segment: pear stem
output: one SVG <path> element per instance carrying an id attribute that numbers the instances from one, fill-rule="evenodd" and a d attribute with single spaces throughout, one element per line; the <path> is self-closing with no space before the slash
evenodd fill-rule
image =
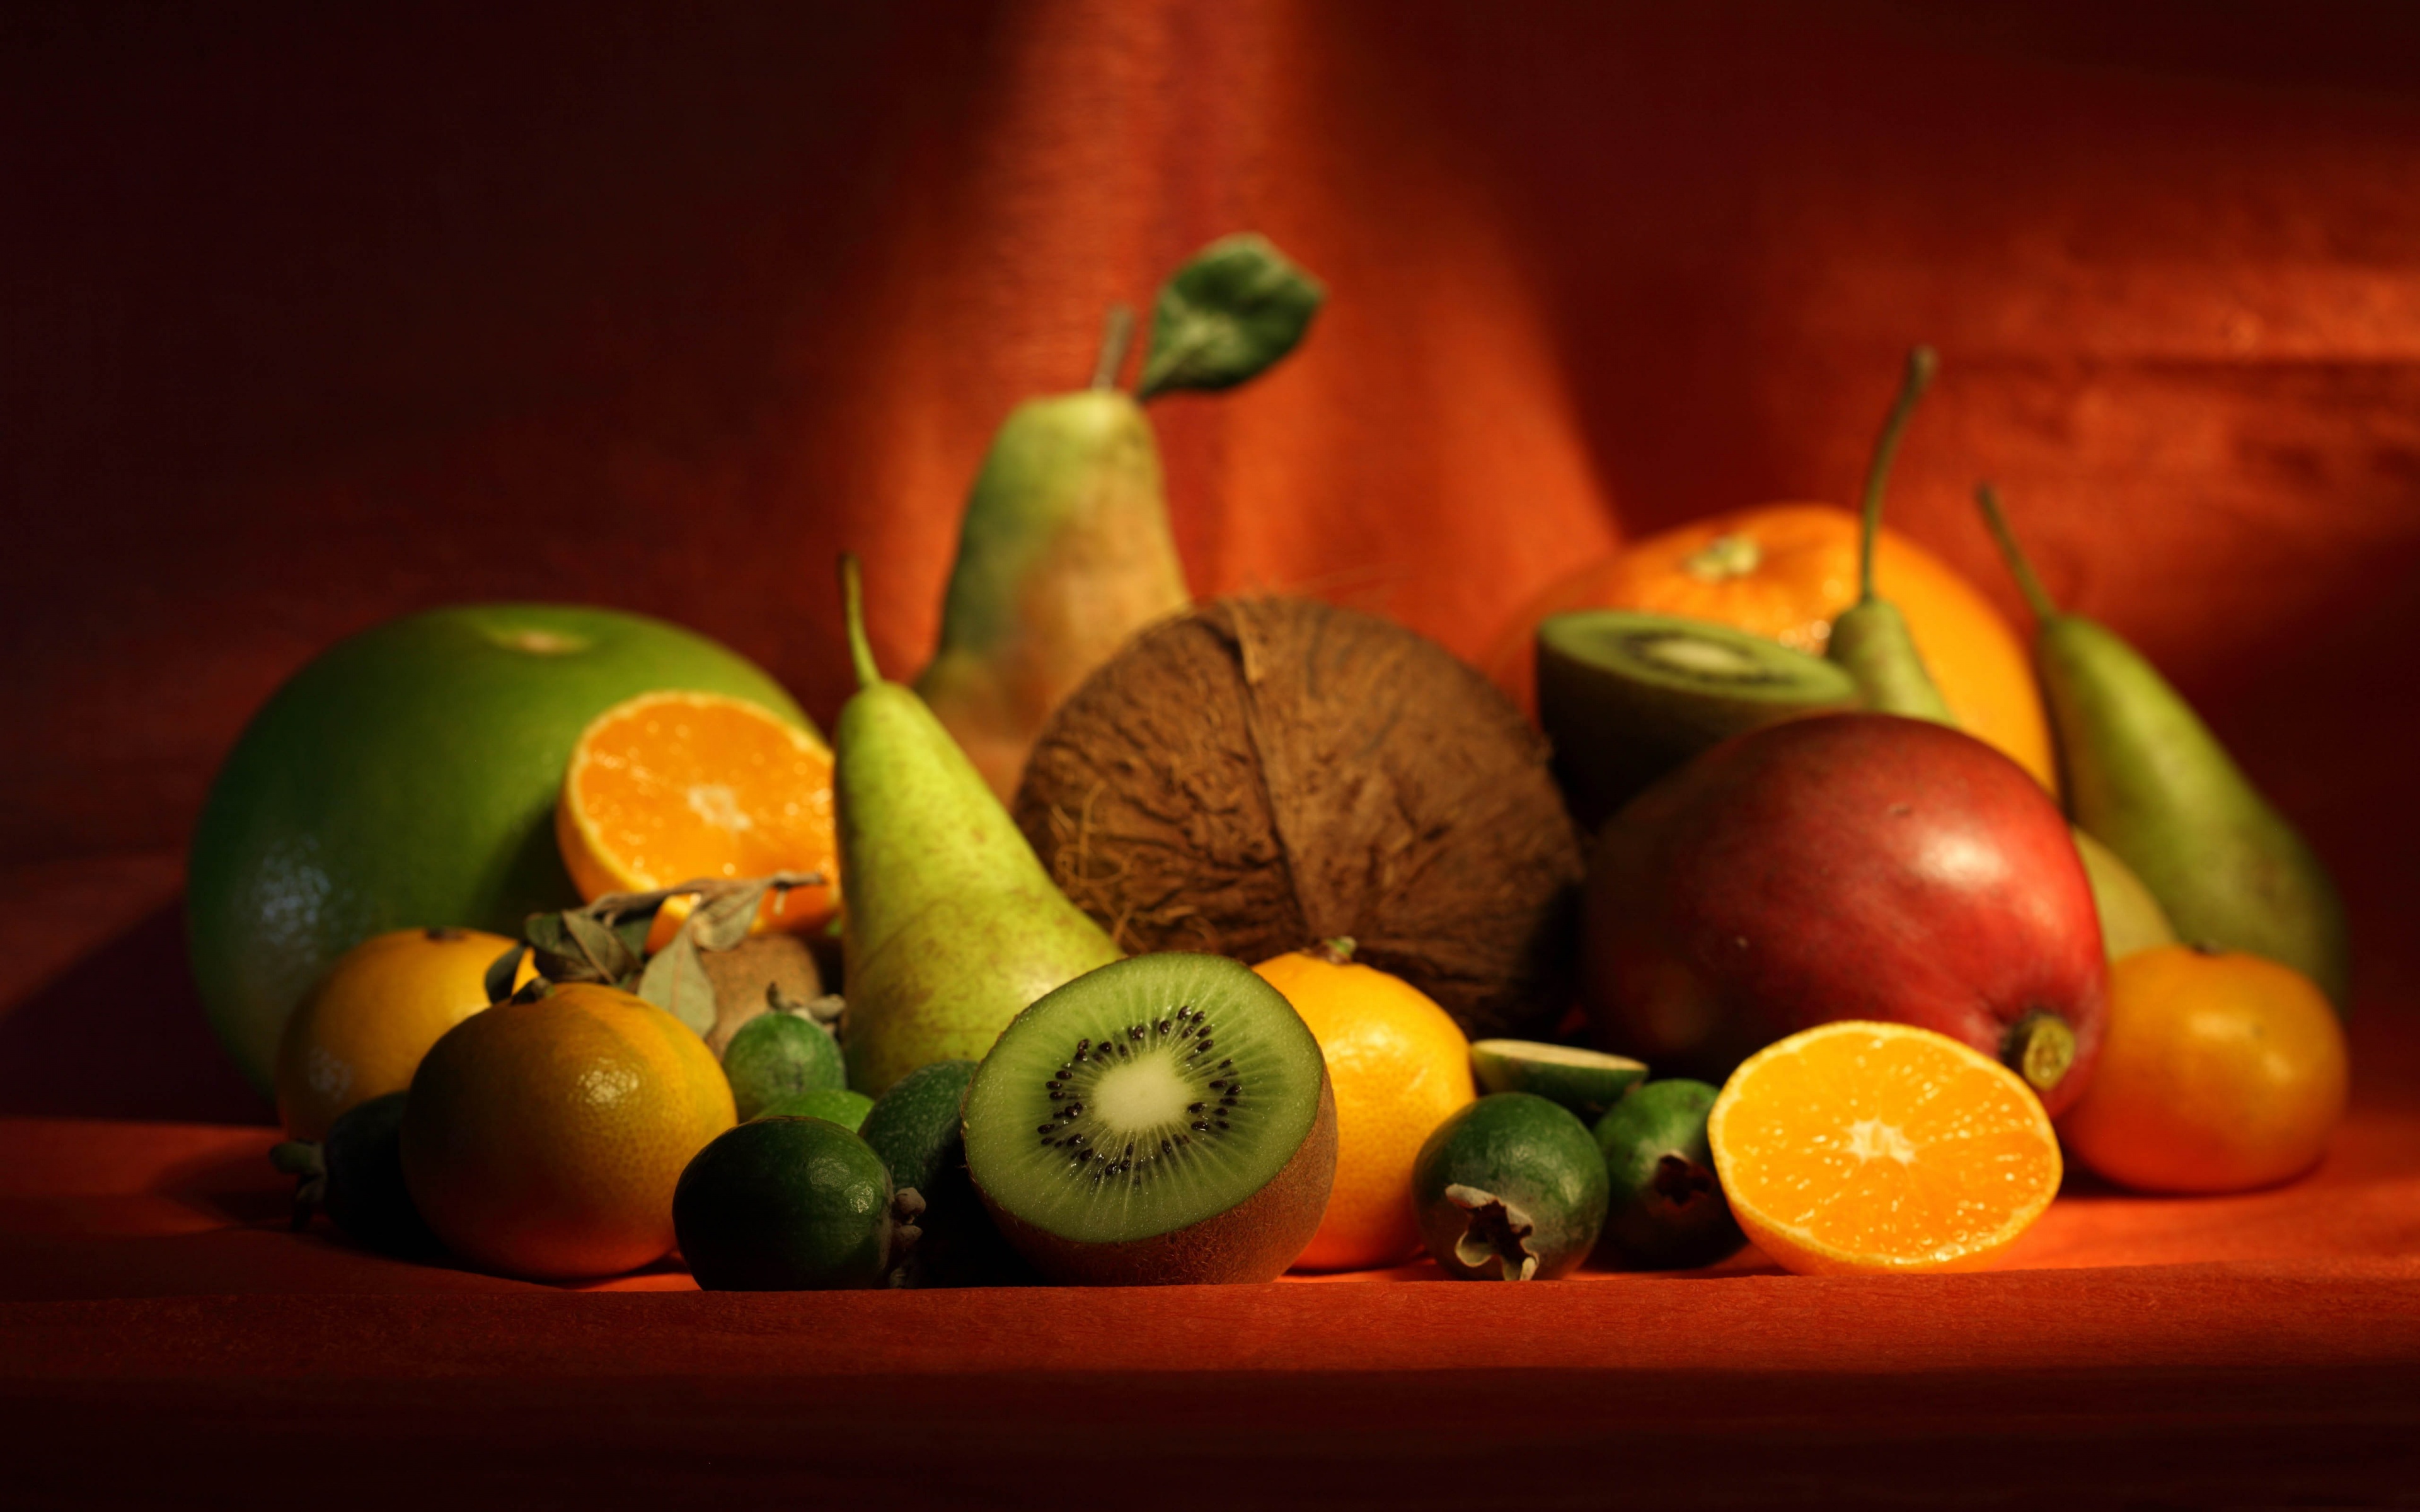
<path id="1" fill-rule="evenodd" d="M 1107 313 L 1101 342 L 1090 385 L 1093 390 L 1108 390 L 1116 387 L 1118 375 L 1125 363 L 1134 332 L 1136 322 L 1133 310 L 1123 303 L 1111 305 Z"/>
<path id="2" fill-rule="evenodd" d="M 852 662 L 861 690 L 875 686 L 883 681 L 864 627 L 860 563 L 854 553 L 843 553 L 840 559 L 839 570 L 844 605 L 845 623 Z"/>
<path id="3" fill-rule="evenodd" d="M 2050 598 L 2009 527 L 1994 487 L 1988 482 L 1977 486 L 1976 496 L 1986 524 L 1996 542 L 2022 594 L 2040 621 L 2046 622 L 2058 618 L 2061 612 L 2055 603 Z"/>
<path id="4" fill-rule="evenodd" d="M 1860 602 L 1875 600 L 1873 565 L 1876 541 L 1881 524 L 1883 501 L 1890 471 L 1904 430 L 1917 403 L 1930 385 L 1937 368 L 1937 356 L 1930 346 L 1918 345 L 1910 351 L 1901 388 L 1880 435 L 1869 466 L 1864 495 L 1859 566 Z"/>

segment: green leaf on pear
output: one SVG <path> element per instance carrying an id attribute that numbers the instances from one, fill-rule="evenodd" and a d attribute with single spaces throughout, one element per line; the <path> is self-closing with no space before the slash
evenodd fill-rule
<path id="1" fill-rule="evenodd" d="M 1246 382 L 1283 357 L 1297 345 L 1325 298 L 1324 286 L 1261 236 L 1245 232 L 1215 241 L 1176 272 L 1158 294 L 1137 396 L 1144 400 L 1173 390 L 1221 390 Z"/>

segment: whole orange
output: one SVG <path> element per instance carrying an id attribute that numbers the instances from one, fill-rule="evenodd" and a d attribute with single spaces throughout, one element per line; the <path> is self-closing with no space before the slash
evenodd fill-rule
<path id="1" fill-rule="evenodd" d="M 1611 608 L 1668 613 L 1727 624 L 1813 655 L 1823 654 L 1833 619 L 1857 598 L 1859 518 L 1850 511 L 1820 503 L 1776 503 L 1699 520 L 1644 538 L 1547 586 L 1524 606 L 1488 651 L 1481 669 L 1524 709 L 1534 712 L 1535 640 L 1538 625 L 1551 614 L 1580 609 Z M 2055 764 L 2043 709 L 2024 644 L 1987 597 L 1932 554 L 1885 527 L 1876 540 L 1876 592 L 1900 609 L 1933 680 L 1962 728 L 2006 752 L 2049 787 L 2055 788 Z"/>
<path id="2" fill-rule="evenodd" d="M 2347 1104 L 2350 1062 L 2339 1019 L 2318 986 L 2288 967 L 2251 954 L 2168 945 L 2133 953 L 2111 963 L 2106 1019 L 2098 1066 L 2081 1100 L 2059 1119 L 2059 1134 L 2077 1160 L 2112 1181 L 2140 1190 L 2182 1193 L 2231 1192 L 2272 1184 L 2301 1174 L 2318 1162 Z"/>
<path id="3" fill-rule="evenodd" d="M 293 1140 L 319 1140 L 336 1117 L 358 1103 L 407 1088 L 427 1049 L 457 1023 L 489 1006 L 485 972 L 516 943 L 495 933 L 436 927 L 396 931 L 373 936 L 342 954 L 285 1024 L 274 1065 L 274 1085 L 280 1122 Z M 535 969 L 524 958 L 518 980 L 526 980 Z"/>
<path id="4" fill-rule="evenodd" d="M 1477 1098 L 1467 1039 L 1438 1004 L 1398 977 L 1349 961 L 1352 941 L 1342 940 L 1263 962 L 1253 968 L 1291 1002 L 1322 1047 L 1337 1103 L 1338 1150 L 1334 1182 L 1321 1227 L 1295 1264 L 1304 1270 L 1351 1270 L 1390 1265 L 1408 1258 L 1421 1245 L 1410 1189 L 1413 1164 L 1424 1140 L 1448 1116 Z"/>
<path id="5" fill-rule="evenodd" d="M 659 1257 L 675 1243 L 671 1203 L 678 1176 L 699 1149 L 737 1122 L 733 1097 L 721 1068 L 699 1036 L 661 1009 L 613 987 L 574 983 L 526 1003 L 505 1002 L 463 1021 L 432 1046 L 411 1084 L 400 1134 L 407 1184 L 424 1218 L 449 1248 L 466 1259 L 499 1272 L 546 1280 L 618 1273 Z"/>

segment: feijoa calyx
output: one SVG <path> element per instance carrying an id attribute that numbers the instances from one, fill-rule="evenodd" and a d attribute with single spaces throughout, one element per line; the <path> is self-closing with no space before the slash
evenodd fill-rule
<path id="1" fill-rule="evenodd" d="M 1467 1280 L 1543 1280 L 1559 1278 L 1580 1265 L 1595 1243 L 1606 1211 L 1607 1188 L 1604 1160 L 1585 1125 L 1569 1110 L 1534 1093 L 1508 1092 L 1484 1096 L 1454 1113 L 1429 1136 L 1414 1160 L 1412 1197 L 1421 1234 L 1433 1257 L 1450 1277 Z"/>
<path id="2" fill-rule="evenodd" d="M 723 1133 L 692 1158 L 676 1183 L 673 1213 L 679 1247 L 701 1288 L 767 1290 L 867 1288 L 885 1285 L 921 1234 L 914 1222 L 923 1203 L 912 1191 L 895 1191 L 882 1161 L 861 1138 L 839 1124 L 818 1118 L 762 1117 Z"/>
<path id="3" fill-rule="evenodd" d="M 1334 1177 L 1336 1105 L 1319 1044 L 1284 996 L 1247 967 L 1222 957 L 1163 952 L 1100 966 L 1038 999 L 1013 1021 L 977 1069 L 965 1095 L 963 1124 L 968 1170 L 1002 1234 L 1048 1279 L 1111 1286 L 1269 1281 L 1287 1268 L 1318 1229 Z"/>
<path id="4" fill-rule="evenodd" d="M 444 1248 L 420 1214 L 403 1180 L 399 1134 L 407 1092 L 397 1091 L 360 1103 L 337 1117 L 319 1143 L 290 1141 L 278 1145 L 271 1154 L 278 1168 L 300 1178 L 296 1201 L 296 1227 L 302 1227 L 314 1208 L 324 1210 L 339 1229 L 368 1248 L 401 1258 L 428 1258 L 442 1254 Z"/>
<path id="5" fill-rule="evenodd" d="M 1746 1239 L 1731 1216 L 1717 1177 L 1707 1136 L 1707 1117 L 1718 1089 L 1702 1082 L 1672 1077 L 1636 1088 L 1597 1124 L 1593 1134 L 1606 1166 L 1611 1199 L 1603 1234 L 1606 1246 L 1627 1268 L 1656 1270 L 1690 1269 L 1714 1263 L 1743 1248 Z"/>

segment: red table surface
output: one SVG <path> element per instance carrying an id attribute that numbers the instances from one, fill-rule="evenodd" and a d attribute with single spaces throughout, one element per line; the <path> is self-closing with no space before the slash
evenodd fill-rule
<path id="1" fill-rule="evenodd" d="M 2420 15 L 2361 4 L 1596 5 L 1398 0 L 1019 0 L 680 9 L 557 0 L 495 11 L 360 6 L 103 4 L 15 8 L 0 26 L 0 1501 L 12 1504 L 613 1503 L 1264 1505 L 2412 1504 L 2420 1501 L 2420 810 L 2409 772 L 2420 705 Z M 1892 520 L 2019 613 L 1966 497 L 1978 473 L 1998 480 L 2055 592 L 2153 655 L 2337 870 L 2356 935 L 2355 1109 L 2320 1170 L 2281 1190 L 2213 1200 L 2136 1199 L 2078 1181 L 1997 1272 L 1963 1277 L 1807 1280 L 1744 1257 L 1709 1274 L 1508 1287 L 1369 1278 L 1186 1291 L 700 1295 L 675 1268 L 573 1289 L 388 1262 L 283 1224 L 264 1106 L 209 1042 L 183 964 L 179 857 L 211 770 L 268 691 L 330 640 L 411 608 L 476 596 L 608 602 L 696 625 L 766 664 L 827 721 L 847 686 L 829 570 L 843 547 L 865 556 L 878 652 L 904 671 L 928 649 L 964 487 L 1007 406 L 1085 375 L 1104 304 L 1139 301 L 1194 246 L 1252 225 L 1324 276 L 1333 296 L 1299 353 L 1247 391 L 1155 405 L 1179 548 L 1199 593 L 1291 587 L 1383 611 L 1470 654 L 1533 589 L 1627 535 L 1764 500 L 1849 497 L 1907 346 L 1934 342 L 1945 368 L 1900 455 Z"/>

